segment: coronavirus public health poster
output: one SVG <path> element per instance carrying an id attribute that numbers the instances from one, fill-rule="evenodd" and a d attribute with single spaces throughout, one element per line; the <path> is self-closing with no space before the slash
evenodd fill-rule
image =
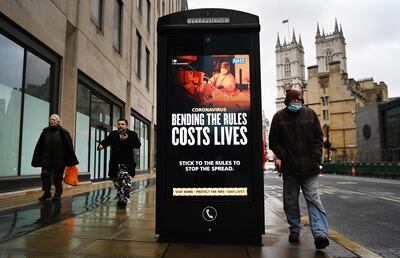
<path id="1" fill-rule="evenodd" d="M 194 55 L 174 56 L 170 57 L 169 79 L 168 83 L 171 94 L 168 94 L 167 107 L 167 127 L 169 138 L 167 142 L 168 156 L 166 173 L 168 180 L 170 199 L 246 199 L 251 198 L 251 169 L 252 157 L 250 145 L 252 141 L 251 128 L 251 107 L 250 94 L 251 90 L 250 77 L 250 56 L 246 54 L 235 54 L 233 55 Z"/>

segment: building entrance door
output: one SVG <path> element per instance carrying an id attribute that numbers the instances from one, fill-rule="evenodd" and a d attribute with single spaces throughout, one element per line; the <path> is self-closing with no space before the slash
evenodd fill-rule
<path id="1" fill-rule="evenodd" d="M 107 148 L 102 151 L 97 151 L 97 147 L 100 141 L 104 140 L 107 135 L 107 128 L 102 125 L 96 124 L 98 125 L 92 125 L 90 131 L 91 152 L 90 177 L 91 181 L 96 181 L 105 180 L 107 177 L 107 171 L 108 167 L 109 155 L 110 150 Z"/>

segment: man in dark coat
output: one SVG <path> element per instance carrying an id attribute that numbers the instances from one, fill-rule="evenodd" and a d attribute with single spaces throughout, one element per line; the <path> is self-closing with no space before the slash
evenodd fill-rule
<path id="1" fill-rule="evenodd" d="M 101 150 L 111 145 L 111 152 L 109 164 L 109 171 L 108 176 L 113 180 L 118 192 L 119 193 L 123 192 L 126 198 L 122 199 L 124 197 L 119 194 L 120 199 L 119 205 L 126 205 L 126 202 L 129 197 L 130 190 L 130 186 L 124 185 L 131 180 L 125 179 L 117 173 L 127 170 L 127 171 L 131 177 L 135 177 L 135 170 L 136 164 L 134 161 L 134 148 L 139 148 L 141 144 L 136 132 L 128 129 L 128 120 L 120 118 L 117 122 L 117 130 L 112 131 L 98 146 L 98 150 Z M 120 169 L 118 166 L 122 164 L 125 165 L 127 169 Z M 121 182 L 117 181 L 120 177 Z"/>
<path id="2" fill-rule="evenodd" d="M 283 190 L 284 208 L 288 223 L 290 224 L 290 229 L 289 242 L 299 242 L 301 226 L 299 202 L 299 193 L 301 188 L 308 207 L 309 217 L 311 228 L 314 238 L 314 243 L 317 249 L 322 249 L 329 245 L 327 216 L 320 199 L 318 189 L 319 164 L 322 156 L 322 130 L 317 116 L 313 110 L 303 106 L 304 102 L 303 97 L 300 91 L 292 89 L 287 91 L 285 101 L 286 108 L 277 112 L 274 116 L 271 125 L 269 138 L 270 148 L 276 156 L 275 167 L 283 174 Z"/>
<path id="3" fill-rule="evenodd" d="M 55 192 L 53 199 L 53 201 L 60 201 L 63 190 L 62 181 L 65 167 L 77 165 L 79 163 L 73 149 L 72 139 L 68 131 L 60 126 L 60 117 L 54 113 L 50 118 L 48 127 L 44 128 L 39 138 L 35 148 L 31 164 L 34 167 L 42 167 L 41 175 L 43 195 L 39 199 L 41 202 L 51 198 L 51 178 L 53 177 Z"/>

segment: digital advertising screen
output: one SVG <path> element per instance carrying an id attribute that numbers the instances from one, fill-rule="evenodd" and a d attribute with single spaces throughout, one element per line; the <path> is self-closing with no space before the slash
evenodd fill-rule
<path id="1" fill-rule="evenodd" d="M 156 230 L 160 242 L 181 241 L 191 241 L 201 243 L 242 243 L 247 242 L 261 244 L 261 235 L 265 232 L 264 219 L 264 189 L 262 163 L 261 89 L 259 43 L 259 20 L 257 16 L 239 11 L 222 9 L 200 9 L 184 11 L 167 15 L 159 18 L 157 28 L 158 35 L 157 70 L 157 135 L 156 142 L 157 146 Z"/>
<path id="2" fill-rule="evenodd" d="M 251 154 L 250 144 L 252 140 L 250 117 L 251 104 L 250 95 L 251 91 L 250 76 L 250 56 L 246 54 L 235 54 L 233 55 L 196 55 L 174 56 L 170 59 L 171 74 L 169 84 L 174 94 L 169 95 L 168 127 L 170 138 L 168 145 L 169 155 L 167 167 L 171 198 L 196 199 L 249 198 L 251 194 L 250 187 L 251 182 L 249 174 L 251 169 Z"/>

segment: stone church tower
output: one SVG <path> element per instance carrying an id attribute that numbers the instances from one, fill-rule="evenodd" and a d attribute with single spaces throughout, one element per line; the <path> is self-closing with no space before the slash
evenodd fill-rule
<path id="1" fill-rule="evenodd" d="M 347 74 L 347 60 L 345 47 L 346 47 L 345 39 L 343 35 L 342 26 L 338 27 L 337 21 L 335 18 L 335 27 L 334 32 L 329 34 L 325 34 L 324 30 L 320 33 L 319 25 L 317 23 L 317 32 L 315 38 L 316 52 L 316 56 L 318 68 L 318 73 L 325 73 L 329 72 L 329 63 L 337 61 L 341 62 L 340 63 L 340 67 L 341 71 Z"/>
<path id="2" fill-rule="evenodd" d="M 301 37 L 297 43 L 294 31 L 291 43 L 286 43 L 285 39 L 282 45 L 278 36 L 275 51 L 276 55 L 277 87 L 277 94 L 276 105 L 277 111 L 285 108 L 284 101 L 286 89 L 296 88 L 303 92 L 305 105 L 314 110 L 318 117 L 322 127 L 324 144 L 323 157 L 324 162 L 347 161 L 354 161 L 357 151 L 355 114 L 357 110 L 367 105 L 388 100 L 387 87 L 384 82 L 377 83 L 371 78 L 356 80 L 348 77 L 347 68 L 346 45 L 341 25 L 339 27 L 335 19 L 335 27 L 333 33 L 325 34 L 324 29 L 321 33 L 318 23 L 315 39 L 317 65 L 307 67 L 308 75 L 305 80 L 304 52 L 301 40 Z"/>
<path id="3" fill-rule="evenodd" d="M 297 42 L 294 30 L 291 42 L 286 43 L 286 38 L 282 45 L 278 33 L 277 41 L 275 49 L 276 56 L 277 88 L 276 109 L 279 110 L 285 108 L 284 101 L 286 90 L 293 88 L 301 89 L 305 78 L 304 51 L 300 34 Z"/>

